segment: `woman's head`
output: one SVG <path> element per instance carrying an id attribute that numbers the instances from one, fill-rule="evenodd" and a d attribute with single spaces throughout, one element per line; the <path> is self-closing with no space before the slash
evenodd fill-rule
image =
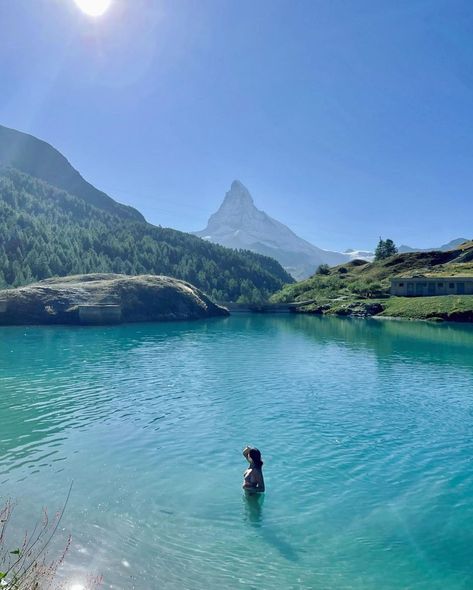
<path id="1" fill-rule="evenodd" d="M 263 466 L 263 462 L 261 458 L 261 454 L 259 450 L 256 448 L 251 448 L 248 454 L 253 464 L 256 468 L 260 468 Z"/>

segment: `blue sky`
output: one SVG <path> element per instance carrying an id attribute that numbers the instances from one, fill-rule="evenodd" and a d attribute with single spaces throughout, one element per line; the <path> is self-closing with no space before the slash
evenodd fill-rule
<path id="1" fill-rule="evenodd" d="M 373 247 L 380 235 L 421 247 L 438 245 L 458 236 L 473 237 L 473 3 L 459 0 L 174 0 L 114 0 L 109 12 L 97 20 L 83 15 L 71 0 L 0 0 L 0 123 L 35 135 L 55 145 L 88 180 L 118 200 L 131 204 L 143 212 L 150 222 L 187 231 L 202 229 L 209 215 L 217 208 L 234 177 L 249 187 L 257 205 L 321 248 L 336 249 Z"/>

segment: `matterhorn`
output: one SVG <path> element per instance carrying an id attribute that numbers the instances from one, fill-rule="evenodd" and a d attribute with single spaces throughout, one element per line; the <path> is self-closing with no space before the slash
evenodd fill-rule
<path id="1" fill-rule="evenodd" d="M 300 280 L 312 275 L 320 264 L 328 264 L 332 266 L 346 262 L 351 259 L 348 254 L 323 250 L 315 246 L 298 236 L 288 227 L 257 208 L 249 191 L 240 181 L 234 180 L 219 209 L 209 218 L 207 226 L 204 230 L 194 233 L 198 236 L 231 248 L 246 249 L 272 257 L 278 261 L 295 279 Z"/>

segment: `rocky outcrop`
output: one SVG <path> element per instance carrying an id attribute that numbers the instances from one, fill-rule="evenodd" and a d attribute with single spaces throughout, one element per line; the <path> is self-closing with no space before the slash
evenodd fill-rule
<path id="1" fill-rule="evenodd" d="M 130 276 L 115 274 L 90 274 L 48 279 L 25 287 L 0 291 L 0 325 L 31 324 L 103 324 L 129 322 L 187 320 L 229 315 L 227 310 L 215 304 L 201 291 L 189 283 L 171 277 L 151 275 Z"/>
<path id="2" fill-rule="evenodd" d="M 334 313 L 340 316 L 358 317 L 365 318 L 375 316 L 381 313 L 384 309 L 383 305 L 378 302 L 359 301 L 350 303 L 344 306 L 337 307 Z"/>

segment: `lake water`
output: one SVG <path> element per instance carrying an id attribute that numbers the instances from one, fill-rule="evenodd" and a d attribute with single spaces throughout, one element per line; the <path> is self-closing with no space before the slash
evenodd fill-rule
<path id="1" fill-rule="evenodd" d="M 62 571 L 72 589 L 85 582 L 88 573 L 103 573 L 105 588 L 151 590 L 281 589 L 360 590 L 464 590 L 473 588 L 473 331 L 472 327 L 420 323 L 331 319 L 315 317 L 252 315 L 190 323 L 144 324 L 99 328 L 45 327 L 0 328 L 0 494 L 16 498 L 17 528 L 33 523 L 44 505 L 53 511 L 61 507 L 72 479 L 74 488 L 56 542 L 59 546 L 70 530 L 74 539 Z M 267 492 L 262 500 L 247 502 L 240 487 L 245 463 L 240 451 L 247 442 L 262 449 Z"/>

